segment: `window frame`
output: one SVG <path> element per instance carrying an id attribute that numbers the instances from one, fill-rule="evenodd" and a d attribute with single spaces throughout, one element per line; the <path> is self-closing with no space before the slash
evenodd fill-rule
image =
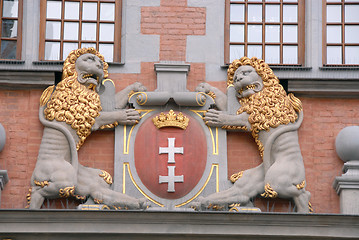
<path id="1" fill-rule="evenodd" d="M 262 49 L 262 59 L 265 59 L 265 45 L 273 45 L 280 46 L 280 63 L 270 63 L 270 65 L 283 66 L 304 66 L 305 62 L 305 0 L 298 0 L 298 2 L 284 2 L 283 0 L 279 0 L 276 2 L 265 2 L 265 0 L 261 0 L 250 2 L 246 0 L 230 1 L 232 0 L 225 0 L 224 46 L 224 64 L 230 64 L 230 27 L 231 23 L 230 18 L 230 4 L 233 3 L 244 4 L 244 22 L 234 22 L 236 23 L 244 25 L 244 40 L 243 44 L 241 43 L 244 47 L 244 55 L 246 56 L 248 51 L 247 48 L 248 45 L 261 45 Z M 296 23 L 283 23 L 283 4 L 294 5 L 298 4 L 298 18 Z M 298 59 L 297 64 L 289 64 L 283 63 L 283 45 L 287 46 L 291 46 L 293 45 L 298 46 Z M 280 6 L 280 22 L 270 23 L 265 22 L 265 4 L 271 5 L 275 4 Z M 280 39 L 279 43 L 265 43 L 265 26 L 269 25 L 280 25 Z M 298 32 L 298 39 L 297 43 L 283 43 L 283 25 L 297 25 L 298 27 L 297 34 Z M 262 41 L 257 43 L 248 43 L 247 39 L 248 37 L 246 33 L 249 25 L 253 25 L 253 24 L 262 26 Z M 262 4 L 262 21 L 254 23 L 248 21 L 248 4 Z"/>
<path id="2" fill-rule="evenodd" d="M 15 59 L 1 58 L 1 53 L 0 55 L 0 59 L 3 60 L 21 60 L 22 44 L 22 31 L 23 11 L 23 0 L 18 0 L 18 14 L 17 18 L 13 17 L 3 17 L 3 2 L 5 1 L 0 1 L 0 29 L 2 29 L 2 23 L 4 19 L 7 20 L 7 19 L 12 20 L 17 20 L 17 35 L 16 40 L 13 39 L 15 38 L 3 38 L 2 35 L 2 30 L 0 33 L 0 52 L 1 50 L 1 41 L 3 40 L 14 41 L 18 42 L 16 44 L 16 57 Z"/>
<path id="3" fill-rule="evenodd" d="M 345 43 L 345 26 L 359 26 L 359 22 L 355 22 L 345 23 L 345 5 L 355 5 L 359 6 L 359 1 L 355 2 L 345 2 L 345 0 L 339 0 L 336 2 L 327 2 L 327 0 L 322 0 L 322 50 L 323 54 L 322 55 L 322 66 L 359 66 L 359 62 L 354 64 L 349 64 L 345 63 L 345 46 L 359 46 L 359 38 L 357 43 Z M 341 63 L 333 64 L 334 63 L 327 64 L 327 46 L 341 46 Z M 341 5 L 341 22 L 331 23 L 327 21 L 327 5 Z M 341 43 L 328 43 L 327 38 L 327 26 L 341 26 Z"/>
<path id="4" fill-rule="evenodd" d="M 47 61 L 51 62 L 58 61 L 63 61 L 66 59 L 61 59 L 63 56 L 63 43 L 69 42 L 74 43 L 78 43 L 78 48 L 80 48 L 82 42 L 90 43 L 95 43 L 97 51 L 99 48 L 99 44 L 104 43 L 109 43 L 110 41 L 99 41 L 100 28 L 99 27 L 100 23 L 114 23 L 114 38 L 113 42 L 111 41 L 113 45 L 113 60 L 108 62 L 121 63 L 121 34 L 122 12 L 122 0 L 60 0 L 62 5 L 61 12 L 61 19 L 56 19 L 56 21 L 61 22 L 60 40 L 46 39 L 46 20 L 55 21 L 55 19 L 46 19 L 47 0 L 41 0 L 40 5 L 40 26 L 39 49 L 39 61 Z M 98 3 L 97 10 L 97 19 L 92 21 L 88 20 L 82 20 L 82 2 L 93 2 Z M 56 60 L 45 60 L 45 45 L 46 41 L 51 42 L 60 42 L 60 59 Z M 65 20 L 64 13 L 65 2 L 80 2 L 79 19 L 73 20 Z M 96 41 L 82 40 L 81 37 L 82 22 L 87 22 L 96 23 Z M 64 22 L 75 22 L 79 23 L 78 40 L 64 40 Z M 114 17 L 114 21 L 110 21 L 100 20 L 100 3 L 115 3 Z"/>

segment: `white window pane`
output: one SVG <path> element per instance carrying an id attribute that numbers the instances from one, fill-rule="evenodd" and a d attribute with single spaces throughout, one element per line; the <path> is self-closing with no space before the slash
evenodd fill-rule
<path id="1" fill-rule="evenodd" d="M 345 8 L 345 21 L 346 23 L 353 22 L 359 22 L 359 5 L 346 5 Z"/>
<path id="2" fill-rule="evenodd" d="M 64 44 L 63 42 L 63 60 L 65 60 L 71 51 L 74 50 L 78 49 L 78 43 L 69 43 L 65 42 Z"/>
<path id="3" fill-rule="evenodd" d="M 262 59 L 262 46 L 260 45 L 248 45 L 248 49 L 247 47 L 248 52 L 247 57 L 252 58 L 252 57 L 256 57 L 260 59 Z"/>
<path id="4" fill-rule="evenodd" d="M 265 10 L 265 21 L 268 22 L 280 22 L 280 5 L 266 5 Z"/>
<path id="5" fill-rule="evenodd" d="M 283 2 L 298 2 L 298 0 L 283 0 Z"/>
<path id="6" fill-rule="evenodd" d="M 248 25 L 248 42 L 262 42 L 262 25 Z"/>
<path id="7" fill-rule="evenodd" d="M 359 64 L 359 46 L 346 46 L 345 49 L 345 64 Z"/>
<path id="8" fill-rule="evenodd" d="M 262 5 L 256 4 L 251 4 L 249 5 L 248 6 L 248 22 L 261 22 L 262 20 Z"/>
<path id="9" fill-rule="evenodd" d="M 18 0 L 4 0 L 3 3 L 3 9 L 2 14 L 3 12 L 3 17 L 18 17 Z"/>
<path id="10" fill-rule="evenodd" d="M 297 5 L 283 5 L 283 22 L 297 22 L 298 20 L 298 12 Z"/>
<path id="11" fill-rule="evenodd" d="M 96 49 L 96 44 L 94 43 L 82 43 L 81 46 L 81 48 L 88 48 L 92 47 Z"/>
<path id="12" fill-rule="evenodd" d="M 100 44 L 99 47 L 99 51 L 104 57 L 106 62 L 113 62 L 113 44 Z"/>
<path id="13" fill-rule="evenodd" d="M 100 24 L 100 41 L 114 41 L 114 24 Z"/>
<path id="14" fill-rule="evenodd" d="M 232 25 L 234 24 L 230 25 L 230 42 L 244 42 L 244 25 Z"/>
<path id="15" fill-rule="evenodd" d="M 70 2 L 66 1 L 65 4 L 65 19 L 73 19 L 78 20 L 79 18 L 79 3 L 77 2 Z"/>
<path id="16" fill-rule="evenodd" d="M 79 24 L 74 22 L 65 22 L 64 25 L 64 39 L 67 40 L 78 40 L 79 26 Z"/>
<path id="17" fill-rule="evenodd" d="M 280 2 L 280 0 L 265 0 L 265 2 Z"/>
<path id="18" fill-rule="evenodd" d="M 298 62 L 298 47 L 296 46 L 283 46 L 283 63 L 286 64 L 297 64 Z"/>
<path id="19" fill-rule="evenodd" d="M 266 25 L 265 28 L 265 42 L 280 42 L 280 26 L 278 25 Z"/>
<path id="20" fill-rule="evenodd" d="M 340 46 L 328 46 L 327 49 L 327 64 L 342 64 L 342 47 Z"/>
<path id="21" fill-rule="evenodd" d="M 237 21 L 244 22 L 244 5 L 242 4 L 231 4 L 230 7 L 230 21 Z"/>
<path id="22" fill-rule="evenodd" d="M 327 2 L 341 2 L 341 0 L 327 0 Z"/>
<path id="23" fill-rule="evenodd" d="M 297 26 L 295 25 L 284 25 L 283 28 L 283 42 L 286 43 L 297 43 L 298 39 L 297 34 L 298 36 L 297 31 L 298 33 Z"/>
<path id="24" fill-rule="evenodd" d="M 97 3 L 93 3 L 85 2 L 83 4 L 83 20 L 97 20 Z"/>
<path id="25" fill-rule="evenodd" d="M 239 59 L 244 56 L 244 46 L 242 45 L 231 45 L 230 48 L 230 62 L 232 62 L 234 61 L 232 60 Z"/>
<path id="26" fill-rule="evenodd" d="M 341 26 L 327 26 L 327 43 L 341 43 L 342 41 Z"/>
<path id="27" fill-rule="evenodd" d="M 46 39 L 60 39 L 61 33 L 61 22 L 47 21 L 46 24 Z"/>
<path id="28" fill-rule="evenodd" d="M 100 20 L 113 21 L 114 21 L 115 17 L 115 4 L 111 3 L 101 3 L 100 6 Z"/>
<path id="29" fill-rule="evenodd" d="M 354 25 L 352 26 L 348 25 L 346 26 L 345 27 L 345 43 L 359 43 L 359 25 Z"/>
<path id="30" fill-rule="evenodd" d="M 17 36 L 17 20 L 15 20 L 3 19 L 1 29 L 2 37 L 11 38 L 16 38 Z"/>
<path id="31" fill-rule="evenodd" d="M 235 0 L 230 0 L 230 2 L 242 2 L 246 0 L 237 0 L 239 1 Z"/>
<path id="32" fill-rule="evenodd" d="M 82 40 L 85 40 L 96 41 L 96 36 L 97 28 L 96 23 L 82 23 Z"/>
<path id="33" fill-rule="evenodd" d="M 280 63 L 280 46 L 265 45 L 265 62 L 269 64 L 272 63 L 272 64 L 276 64 Z"/>
<path id="34" fill-rule="evenodd" d="M 61 19 L 61 12 L 62 6 L 61 1 L 47 1 L 47 6 L 46 17 L 48 18 Z"/>
<path id="35" fill-rule="evenodd" d="M 60 43 L 56 42 L 46 42 L 45 45 L 45 60 L 59 60 L 60 54 Z"/>
<path id="36" fill-rule="evenodd" d="M 327 22 L 341 22 L 341 6 L 339 5 L 328 5 L 327 8 Z"/>

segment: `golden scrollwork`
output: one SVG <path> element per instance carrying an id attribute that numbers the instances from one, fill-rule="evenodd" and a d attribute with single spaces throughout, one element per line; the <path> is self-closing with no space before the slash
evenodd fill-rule
<path id="1" fill-rule="evenodd" d="M 114 128 L 120 124 L 116 121 L 117 122 L 112 123 L 114 124 L 109 124 L 101 126 L 100 129 L 107 129 Z"/>
<path id="2" fill-rule="evenodd" d="M 107 172 L 103 170 L 100 171 L 103 173 L 98 175 L 103 178 L 106 183 L 110 185 L 113 183 L 111 175 Z"/>
<path id="3" fill-rule="evenodd" d="M 304 179 L 301 183 L 296 185 L 296 187 L 299 191 L 300 190 L 304 188 L 306 184 L 305 180 Z"/>
<path id="4" fill-rule="evenodd" d="M 139 105 L 143 105 L 147 103 L 148 99 L 148 96 L 146 92 L 139 92 L 139 93 L 136 98 L 136 100 Z"/>
<path id="5" fill-rule="evenodd" d="M 162 112 L 157 116 L 152 119 L 152 120 L 154 124 L 157 128 L 170 127 L 177 127 L 183 129 L 183 130 L 186 129 L 189 123 L 189 118 L 183 115 L 181 112 L 177 114 L 172 110 L 170 110 L 167 115 Z"/>
<path id="6" fill-rule="evenodd" d="M 269 198 L 276 198 L 278 195 L 278 193 L 271 187 L 269 183 L 267 183 L 264 188 L 265 192 L 262 194 L 261 195 L 262 197 Z"/>
<path id="7" fill-rule="evenodd" d="M 230 212 L 238 212 L 239 211 L 237 207 L 240 207 L 240 203 L 234 203 L 228 206 L 230 208 L 229 211 Z"/>
<path id="8" fill-rule="evenodd" d="M 231 175 L 230 180 L 233 184 L 234 183 L 240 178 L 243 176 L 243 171 L 241 171 L 237 173 Z"/>
<path id="9" fill-rule="evenodd" d="M 199 106 L 204 106 L 206 102 L 206 98 L 204 94 L 200 92 L 199 91 L 196 95 L 196 101 Z"/>
<path id="10" fill-rule="evenodd" d="M 74 196 L 75 188 L 74 186 L 70 187 L 67 187 L 59 190 L 59 196 L 62 198 L 66 198 Z"/>
<path id="11" fill-rule="evenodd" d="M 245 126 L 235 126 L 225 125 L 221 127 L 223 128 L 221 129 L 232 130 L 239 130 L 248 131 L 247 127 Z"/>
<path id="12" fill-rule="evenodd" d="M 31 197 L 32 192 L 32 188 L 29 188 L 29 192 L 26 196 L 27 206 L 26 204 L 25 208 L 29 208 L 30 207 Z"/>
<path id="13" fill-rule="evenodd" d="M 314 213 L 314 208 L 312 206 L 311 202 L 308 202 L 308 206 L 309 210 L 310 213 Z"/>
<path id="14" fill-rule="evenodd" d="M 209 96 L 214 99 L 216 99 L 216 94 L 214 92 L 210 91 L 206 94 Z"/>
<path id="15" fill-rule="evenodd" d="M 35 185 L 42 187 L 40 188 L 44 188 L 44 187 L 49 185 L 49 182 L 47 181 L 40 181 L 34 180 Z"/>
<path id="16" fill-rule="evenodd" d="M 97 199 L 95 197 L 94 202 L 97 204 L 102 204 L 103 202 L 103 200 Z"/>
<path id="17" fill-rule="evenodd" d="M 220 211 L 224 209 L 224 206 L 217 205 L 211 204 L 209 205 L 208 205 L 207 209 L 211 209 L 215 210 Z"/>

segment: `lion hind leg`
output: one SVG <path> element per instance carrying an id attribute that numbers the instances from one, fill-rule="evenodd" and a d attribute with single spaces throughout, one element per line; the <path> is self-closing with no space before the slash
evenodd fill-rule
<path id="1" fill-rule="evenodd" d="M 229 204 L 238 203 L 245 205 L 249 203 L 251 199 L 264 191 L 264 168 L 262 164 L 254 168 L 244 171 L 241 177 L 236 181 L 232 187 L 226 190 L 214 193 L 204 198 L 198 198 L 192 205 L 195 209 L 200 205 L 202 209 L 208 208 L 208 206 Z"/>

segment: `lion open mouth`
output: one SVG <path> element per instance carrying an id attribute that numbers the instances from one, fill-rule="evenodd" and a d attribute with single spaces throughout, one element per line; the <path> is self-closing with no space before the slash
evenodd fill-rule
<path id="1" fill-rule="evenodd" d="M 95 74 L 83 74 L 81 78 L 82 81 L 80 82 L 84 83 L 88 83 L 88 89 L 95 90 L 97 85 L 98 85 L 99 79 L 99 77 Z"/>
<path id="2" fill-rule="evenodd" d="M 257 87 L 256 86 L 255 84 L 250 84 L 252 85 L 248 85 L 240 89 L 238 92 L 241 94 L 244 93 L 242 92 L 249 89 L 253 90 Z"/>

